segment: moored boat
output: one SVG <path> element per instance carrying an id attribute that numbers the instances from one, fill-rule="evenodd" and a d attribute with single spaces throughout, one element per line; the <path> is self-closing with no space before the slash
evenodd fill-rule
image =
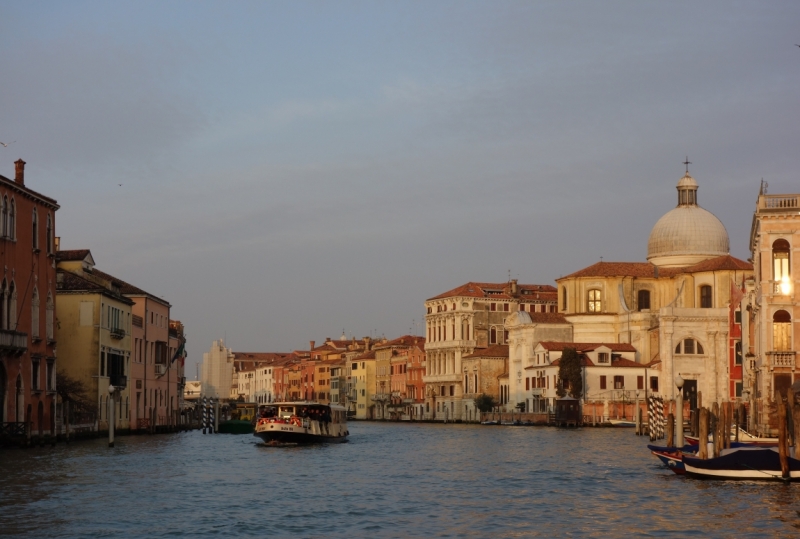
<path id="1" fill-rule="evenodd" d="M 756 436 L 742 429 L 739 429 L 739 439 L 738 443 L 754 446 L 765 447 L 774 447 L 778 445 L 778 438 Z M 696 445 L 698 444 L 699 438 L 691 435 L 686 435 L 685 438 L 686 442 Z M 732 430 L 730 438 L 732 441 L 736 439 L 736 432 L 735 427 Z M 711 438 L 709 435 L 709 442 Z"/>
<path id="2" fill-rule="evenodd" d="M 346 442 L 349 434 L 346 421 L 346 408 L 336 405 L 326 405 L 314 402 L 284 402 L 260 406 L 259 417 L 256 423 L 254 435 L 260 438 L 269 445 L 328 443 L 339 443 Z"/>
<path id="3" fill-rule="evenodd" d="M 800 460 L 788 457 L 789 469 L 789 478 L 782 477 L 779 452 L 777 448 L 771 448 L 754 446 L 725 449 L 718 458 L 701 459 L 684 454 L 682 458 L 686 476 L 703 479 L 796 481 L 800 479 Z"/>

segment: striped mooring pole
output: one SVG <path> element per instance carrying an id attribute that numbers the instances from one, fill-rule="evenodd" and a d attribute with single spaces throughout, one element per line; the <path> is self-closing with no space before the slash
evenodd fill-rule
<path id="1" fill-rule="evenodd" d="M 206 430 L 208 425 L 208 414 L 207 397 L 204 396 L 202 399 L 202 406 L 201 404 L 202 412 L 202 427 L 203 434 L 206 434 Z"/>

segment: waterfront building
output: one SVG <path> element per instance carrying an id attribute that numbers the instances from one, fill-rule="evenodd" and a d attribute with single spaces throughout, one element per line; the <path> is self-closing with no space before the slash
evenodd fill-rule
<path id="1" fill-rule="evenodd" d="M 346 388 L 345 362 L 344 358 L 343 359 L 335 360 L 330 363 L 330 403 L 344 405 L 344 400 L 347 389 Z"/>
<path id="2" fill-rule="evenodd" d="M 25 161 L 15 161 L 15 176 L 13 180 L 0 175 L 0 240 L 4 261 L 4 273 L 0 287 L 0 425 L 7 426 L 12 431 L 16 428 L 29 434 L 42 436 L 54 434 L 56 425 L 56 339 L 54 328 L 56 297 L 55 267 L 53 261 L 55 254 L 55 215 L 59 207 L 56 201 L 32 190 L 25 185 Z"/>
<path id="3" fill-rule="evenodd" d="M 482 283 L 470 282 L 425 301 L 426 315 L 426 374 L 424 378 L 428 403 L 428 418 L 434 419 L 433 410 L 439 409 L 440 413 L 436 417 L 441 419 L 462 420 L 471 402 L 464 398 L 462 357 L 473 353 L 476 348 L 486 348 L 493 345 L 508 344 L 509 336 L 505 324 L 506 320 L 512 313 L 524 311 L 530 313 L 557 313 L 557 290 L 549 285 L 518 284 L 515 278 L 506 283 Z"/>
<path id="4" fill-rule="evenodd" d="M 202 392 L 201 383 L 199 380 L 191 380 L 186 382 L 184 389 L 184 406 L 189 407 L 193 406 L 197 402 L 200 397 Z"/>
<path id="5" fill-rule="evenodd" d="M 503 404 L 507 403 L 506 389 L 501 390 L 501 380 L 508 380 L 509 345 L 494 345 L 487 348 L 476 349 L 474 353 L 462 357 L 462 364 L 464 376 L 465 421 L 480 421 L 480 411 L 476 409 L 474 402 L 476 398 L 484 394 L 492 397 L 496 403 Z M 434 413 L 439 409 L 435 408 Z"/>
<path id="6" fill-rule="evenodd" d="M 426 365 L 425 344 L 425 338 L 419 337 L 404 353 L 406 360 L 406 395 L 404 402 L 406 405 L 406 413 L 411 420 L 420 420 L 426 418 L 425 401 L 425 383 L 423 379 L 425 374 Z"/>
<path id="7" fill-rule="evenodd" d="M 556 280 L 558 287 L 559 311 L 572 326 L 572 342 L 630 343 L 635 349 L 635 362 L 659 368 L 659 393 L 667 399 L 674 399 L 677 391 L 674 380 L 678 374 L 684 379 L 683 394 L 691 402 L 695 401 L 697 392 L 702 391 L 704 403 L 730 399 L 729 351 L 739 337 L 730 331 L 735 310 L 730 307 L 741 298 L 735 291 L 753 272 L 752 264 L 729 256 L 729 238 L 724 226 L 714 215 L 697 204 L 698 183 L 688 173 L 677 183 L 678 205 L 658 220 L 649 236 L 647 262 L 600 262 Z"/>
<path id="8" fill-rule="evenodd" d="M 208 352 L 203 353 L 203 360 L 201 366 L 201 376 L 202 396 L 211 398 L 222 399 L 229 398 L 233 375 L 233 364 L 235 357 L 232 351 L 224 346 L 224 339 L 214 340 Z"/>
<path id="9" fill-rule="evenodd" d="M 800 346 L 800 300 L 797 293 L 798 277 L 800 273 L 800 194 L 768 194 L 763 183 L 751 224 L 750 246 L 754 268 L 753 282 L 748 285 L 748 297 L 745 303 L 748 315 L 742 321 L 749 326 L 744 332 L 746 356 L 745 375 L 748 391 L 746 396 L 755 412 L 753 419 L 760 431 L 775 431 L 777 424 L 775 417 L 776 401 L 800 376 L 797 363 Z"/>
<path id="10" fill-rule="evenodd" d="M 373 396 L 376 390 L 376 354 L 374 350 L 370 350 L 355 357 L 350 361 L 351 381 L 351 386 L 354 390 L 355 396 L 355 419 L 372 419 L 376 418 L 373 401 Z"/>
<path id="11" fill-rule="evenodd" d="M 94 429 L 107 430 L 109 426 L 109 399 L 115 400 L 115 427 L 121 430 L 130 430 L 132 415 L 129 378 L 131 373 L 131 333 L 133 301 L 123 294 L 121 281 L 96 269 L 94 260 L 89 250 L 56 251 L 56 291 L 58 298 L 56 337 L 59 343 L 59 369 L 68 378 L 85 388 L 83 395 L 71 395 L 76 400 L 88 399 L 94 403 Z"/>
<path id="12" fill-rule="evenodd" d="M 583 384 L 582 391 L 584 404 L 589 403 L 599 404 L 596 410 L 603 410 L 596 418 L 605 420 L 619 416 L 619 410 L 639 399 L 644 401 L 650 393 L 659 393 L 658 371 L 653 371 L 651 366 L 635 362 L 637 350 L 630 343 L 585 343 L 542 341 L 535 346 L 532 364 L 525 368 L 524 380 L 525 390 L 524 411 L 535 413 L 550 413 L 554 409 L 558 388 L 565 383 L 559 379 L 560 360 L 565 349 L 570 348 L 576 351 L 581 361 Z M 564 389 L 570 389 L 567 384 Z"/>
<path id="13" fill-rule="evenodd" d="M 412 347 L 424 346 L 424 339 L 420 337 L 411 335 L 405 335 L 396 339 L 380 342 L 374 346 L 376 375 L 376 387 L 372 400 L 375 404 L 375 419 L 400 419 L 405 413 L 406 405 L 411 403 L 405 402 L 406 398 L 408 352 Z"/>
<path id="14" fill-rule="evenodd" d="M 131 418 L 131 428 L 138 430 L 155 430 L 163 426 L 172 426 L 178 423 L 185 380 L 184 373 L 185 344 L 184 329 L 182 323 L 170 319 L 171 303 L 138 287 L 94 269 L 93 274 L 119 283 L 120 292 L 134 303 L 131 308 L 132 318 L 132 359 L 130 364 Z"/>

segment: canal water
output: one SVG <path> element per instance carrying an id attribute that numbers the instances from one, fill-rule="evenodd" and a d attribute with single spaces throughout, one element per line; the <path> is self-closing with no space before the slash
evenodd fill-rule
<path id="1" fill-rule="evenodd" d="M 458 425 L 350 423 L 351 442 L 336 446 L 266 448 L 252 435 L 204 435 L 198 431 L 171 435 L 120 437 L 112 450 L 103 439 L 28 450 L 0 450 L 0 534 L 28 537 L 356 537 L 720 537 L 800 536 L 800 484 L 709 482 L 686 480 L 661 467 L 646 449 L 647 438 L 635 436 L 631 429 L 565 429 Z"/>

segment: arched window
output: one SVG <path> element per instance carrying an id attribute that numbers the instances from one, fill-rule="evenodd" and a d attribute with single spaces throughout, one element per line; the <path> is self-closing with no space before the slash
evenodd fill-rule
<path id="1" fill-rule="evenodd" d="M 791 293 L 790 258 L 790 246 L 787 240 L 783 239 L 777 239 L 772 246 L 773 270 L 773 279 L 775 283 L 775 287 L 774 292 L 783 295 L 788 295 Z"/>
<path id="2" fill-rule="evenodd" d="M 10 204 L 9 224 L 8 237 L 11 239 L 16 239 L 16 220 L 15 222 L 16 212 L 15 201 L 12 197 Z"/>
<path id="3" fill-rule="evenodd" d="M 712 287 L 709 285 L 702 285 L 700 288 L 700 308 L 712 308 L 713 304 L 712 297 Z"/>
<path id="4" fill-rule="evenodd" d="M 38 217 L 36 208 L 34 208 L 32 216 L 32 243 L 33 249 L 39 249 L 38 234 Z"/>
<path id="5" fill-rule="evenodd" d="M 588 291 L 588 312 L 601 312 L 602 310 L 601 291 L 597 289 L 593 289 Z"/>
<path id="6" fill-rule="evenodd" d="M 52 219 L 50 214 L 48 212 L 47 219 L 47 226 L 46 231 L 47 235 L 46 242 L 47 254 L 53 254 L 53 234 Z"/>
<path id="7" fill-rule="evenodd" d="M 9 229 L 9 214 L 8 199 L 5 195 L 2 200 L 2 237 L 6 238 L 10 236 Z"/>
<path id="8" fill-rule="evenodd" d="M 52 295 L 49 291 L 46 304 L 46 337 L 48 341 L 54 341 L 54 303 Z"/>
<path id="9" fill-rule="evenodd" d="M 646 310 L 650 309 L 650 290 L 639 290 L 637 294 L 637 308 L 639 311 Z"/>
<path id="10" fill-rule="evenodd" d="M 566 312 L 567 308 L 567 291 L 566 287 L 562 287 L 562 306 L 561 308 L 562 312 Z"/>
<path id="11" fill-rule="evenodd" d="M 682 341 L 678 343 L 675 349 L 675 354 L 688 354 L 693 355 L 695 354 L 700 355 L 704 355 L 704 350 L 700 342 L 691 338 L 687 338 Z"/>
<path id="12" fill-rule="evenodd" d="M 777 310 L 773 316 L 773 351 L 791 351 L 791 316 L 786 310 Z"/>
<path id="13" fill-rule="evenodd" d="M 39 329 L 40 322 L 39 309 L 40 305 L 39 298 L 38 289 L 34 288 L 32 295 L 31 306 L 31 334 L 32 338 L 39 338 L 40 334 L 40 327 Z"/>

